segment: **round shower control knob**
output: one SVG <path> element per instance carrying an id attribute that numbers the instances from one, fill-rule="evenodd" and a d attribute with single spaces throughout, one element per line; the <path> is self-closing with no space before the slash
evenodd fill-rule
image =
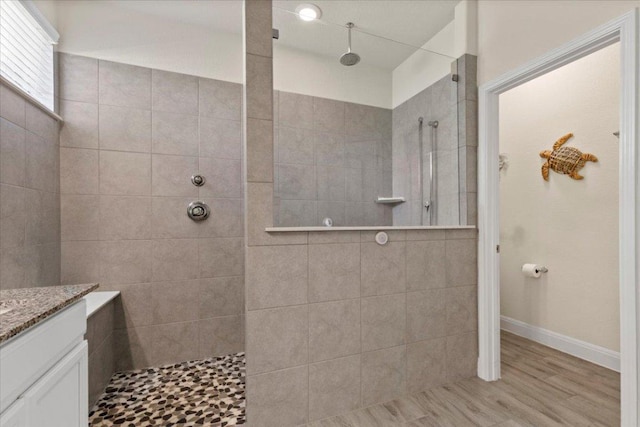
<path id="1" fill-rule="evenodd" d="M 187 212 L 189 217 L 190 218 L 195 221 L 200 221 L 204 220 L 209 217 L 210 212 L 210 208 L 204 202 L 196 201 L 198 202 L 193 202 L 189 204 Z"/>
<path id="2" fill-rule="evenodd" d="M 203 185 L 204 185 L 205 181 L 206 181 L 203 175 L 193 175 L 191 178 L 192 183 L 196 186 L 199 187 Z"/>

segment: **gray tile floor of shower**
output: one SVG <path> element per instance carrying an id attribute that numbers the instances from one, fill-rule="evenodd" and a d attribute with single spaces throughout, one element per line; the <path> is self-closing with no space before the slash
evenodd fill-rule
<path id="1" fill-rule="evenodd" d="M 219 427 L 245 424 L 245 353 L 237 353 L 226 356 L 119 373 L 114 375 L 89 415 L 89 425 L 104 427 L 116 426 L 133 427 L 162 426 L 198 426 Z"/>

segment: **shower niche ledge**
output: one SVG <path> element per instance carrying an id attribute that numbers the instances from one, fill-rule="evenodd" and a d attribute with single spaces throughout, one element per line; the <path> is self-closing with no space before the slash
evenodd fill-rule
<path id="1" fill-rule="evenodd" d="M 377 198 L 374 203 L 381 204 L 391 204 L 391 205 L 403 203 L 406 201 L 404 197 L 377 197 Z"/>
<path id="2" fill-rule="evenodd" d="M 476 229 L 476 225 L 444 225 L 440 226 L 338 226 L 334 227 L 318 226 L 283 227 L 268 227 L 264 230 L 269 233 L 292 232 L 318 232 L 353 231 L 376 231 L 399 230 L 472 230 Z"/>

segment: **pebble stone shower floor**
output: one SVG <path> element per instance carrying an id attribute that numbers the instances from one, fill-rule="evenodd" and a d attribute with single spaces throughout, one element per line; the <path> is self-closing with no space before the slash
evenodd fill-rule
<path id="1" fill-rule="evenodd" d="M 217 427 L 241 425 L 245 424 L 245 356 L 243 352 L 221 357 L 192 361 L 152 368 L 117 373 L 112 377 L 103 394 L 96 403 L 89 415 L 89 426 L 111 427 L 184 426 L 198 426 Z"/>

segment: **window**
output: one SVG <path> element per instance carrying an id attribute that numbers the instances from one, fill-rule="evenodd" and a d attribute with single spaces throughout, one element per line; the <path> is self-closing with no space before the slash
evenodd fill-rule
<path id="1" fill-rule="evenodd" d="M 36 8 L 30 0 L 0 0 L 0 76 L 21 89 L 48 108 L 53 111 L 54 107 L 54 58 L 53 45 L 57 43 L 59 37 L 57 33 Z"/>

